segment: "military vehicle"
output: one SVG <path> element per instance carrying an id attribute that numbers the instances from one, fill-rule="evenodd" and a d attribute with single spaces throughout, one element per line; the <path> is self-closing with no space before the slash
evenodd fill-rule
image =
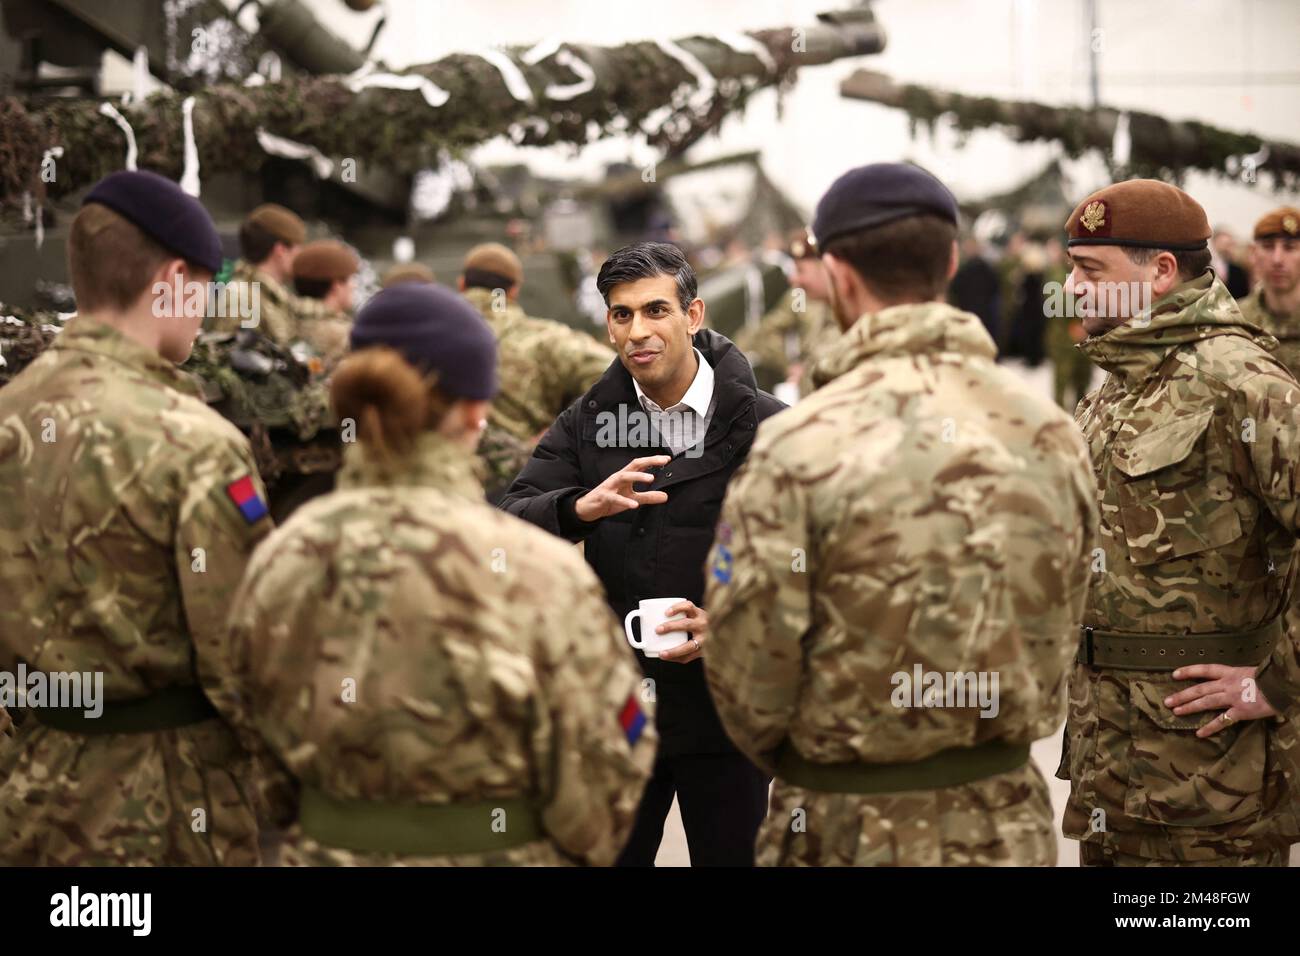
<path id="1" fill-rule="evenodd" d="M 249 209 L 268 200 L 297 210 L 315 234 L 341 236 L 362 254 L 361 301 L 392 262 L 414 258 L 431 266 L 440 281 L 454 283 L 464 251 L 481 240 L 504 240 L 519 251 L 527 272 L 520 303 L 527 311 L 593 331 L 600 316 L 593 276 L 604 253 L 635 238 L 674 238 L 697 260 L 712 323 L 726 333 L 760 316 L 787 288 L 778 258 L 744 255 L 803 221 L 801 213 L 763 173 L 755 153 L 692 164 L 685 153 L 759 90 L 791 83 L 798 68 L 879 52 L 886 42 L 868 4 L 821 15 L 809 25 L 607 47 L 567 42 L 452 56 L 395 72 L 368 57 L 383 20 L 359 50 L 319 26 L 306 0 L 246 0 L 235 9 L 215 0 L 0 0 L 0 337 L 1 375 L 12 375 L 60 327 L 57 315 L 75 310 L 64 266 L 66 228 L 86 188 L 108 172 L 132 166 L 162 172 L 199 194 L 219 225 L 228 258 L 237 257 L 236 227 Z M 340 445 L 323 403 L 324 387 L 293 354 L 243 332 L 237 337 L 202 337 L 191 363 L 213 404 L 249 434 L 278 513 L 295 504 L 338 466 Z M 653 168 L 610 167 L 598 182 L 562 181 L 535 176 L 522 166 L 481 168 L 465 160 L 474 146 L 504 134 L 520 145 L 581 144 L 638 130 L 663 154 Z M 130 73 L 129 93 L 109 96 L 104 63 Z"/>

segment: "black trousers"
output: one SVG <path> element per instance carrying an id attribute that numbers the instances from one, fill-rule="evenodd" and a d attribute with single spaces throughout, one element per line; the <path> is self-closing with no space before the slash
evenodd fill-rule
<path id="1" fill-rule="evenodd" d="M 767 812 L 769 778 L 739 753 L 678 755 L 657 760 L 641 801 L 630 839 L 617 861 L 617 866 L 653 866 L 662 838 L 664 823 L 676 794 L 687 839 L 691 866 L 753 866 L 756 833 Z"/>

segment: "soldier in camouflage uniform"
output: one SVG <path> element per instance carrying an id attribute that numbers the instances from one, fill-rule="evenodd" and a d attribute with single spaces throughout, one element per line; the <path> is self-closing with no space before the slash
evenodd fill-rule
<path id="1" fill-rule="evenodd" d="M 1044 308 L 1048 309 L 1050 303 L 1060 303 L 1060 314 L 1047 314 L 1046 347 L 1053 369 L 1053 397 L 1059 406 L 1073 411 L 1079 400 L 1089 391 L 1094 365 L 1078 346 L 1086 336 L 1082 323 L 1069 306 L 1069 298 L 1062 293 L 1069 272 L 1059 240 L 1052 239 L 1045 243 L 1046 266 L 1044 270 L 1045 293 Z"/>
<path id="2" fill-rule="evenodd" d="M 201 320 L 176 302 L 156 299 L 153 283 L 207 282 L 221 265 L 219 236 L 203 208 L 175 184 L 151 173 L 126 172 L 110 175 L 91 190 L 69 232 L 69 270 L 80 311 L 45 352 L 0 391 L 0 487 L 0 669 L 102 674 L 104 704 L 100 715 L 75 706 L 27 707 L 16 737 L 0 751 L 0 863 L 32 865 L 256 864 L 259 858 L 255 799 L 257 776 L 237 732 L 242 711 L 229 689 L 222 623 L 254 544 L 271 529 L 247 442 L 237 430 L 203 403 L 195 383 L 172 364 L 185 359 Z"/>
<path id="3" fill-rule="evenodd" d="M 819 358 L 832 350 L 841 333 L 827 300 L 826 281 L 821 263 L 812 250 L 805 231 L 801 230 L 791 237 L 787 250 L 793 261 L 795 271 L 791 287 L 776 306 L 765 315 L 756 326 L 744 328 L 736 337 L 736 344 L 750 359 L 759 387 L 769 390 L 784 381 L 797 385 L 800 397 L 806 397 L 813 389 L 811 370 Z"/>
<path id="4" fill-rule="evenodd" d="M 655 735 L 639 688 L 640 677 L 596 579 L 574 548 L 484 503 L 471 456 L 496 385 L 494 336 L 468 304 L 441 286 L 407 283 L 380 292 L 360 311 L 353 335 L 354 351 L 336 372 L 331 387 L 339 416 L 359 421 L 358 443 L 348 446 L 337 490 L 304 506 L 257 551 L 235 605 L 231 638 L 255 724 L 301 785 L 299 817 L 287 834 L 284 861 L 295 865 L 510 865 L 611 864 L 628 834 L 655 749 Z"/>
<path id="5" fill-rule="evenodd" d="M 1238 301 L 1239 308 L 1248 322 L 1265 330 L 1279 340 L 1279 347 L 1273 352 L 1295 376 L 1300 377 L 1300 208 L 1283 207 L 1269 213 L 1257 222 L 1254 232 L 1254 242 L 1251 249 L 1252 271 L 1257 282 L 1256 288 L 1247 296 Z"/>
<path id="6" fill-rule="evenodd" d="M 234 331 L 241 327 L 255 328 L 280 345 L 287 345 L 298 337 L 299 321 L 323 314 L 325 308 L 316 300 L 295 295 L 287 287 L 293 278 L 292 265 L 307 232 L 301 219 L 285 207 L 269 203 L 256 207 L 240 227 L 240 244 L 243 255 L 235 264 L 232 276 L 225 289 L 217 311 L 208 321 L 207 326 L 212 331 Z"/>
<path id="7" fill-rule="evenodd" d="M 1225 287 L 1209 269 L 1209 223 L 1201 206 L 1177 187 L 1151 180 L 1133 180 L 1105 188 L 1082 201 L 1067 221 L 1074 291 L 1089 337 L 1081 347 L 1110 376 L 1081 402 L 1075 416 L 1090 450 L 1101 509 L 1101 533 L 1071 686 L 1065 744 L 1060 775 L 1072 781 L 1063 832 L 1078 841 L 1084 865 L 1282 865 L 1288 845 L 1299 837 L 1294 794 L 1288 794 L 1287 768 L 1296 771 L 1296 692 L 1300 687 L 1295 641 L 1284 635 L 1280 619 L 1294 581 L 1293 553 L 1300 524 L 1300 385 L 1269 352 L 1274 340 L 1243 318 Z"/>
<path id="8" fill-rule="evenodd" d="M 294 286 L 299 295 L 320 304 L 321 310 L 314 314 L 301 316 L 297 326 L 297 337 L 308 344 L 320 359 L 326 372 L 331 369 L 346 355 L 352 322 L 351 313 L 355 291 L 355 279 L 360 263 L 355 253 L 343 243 L 333 240 L 319 240 L 304 245 L 295 258 L 293 268 Z"/>
<path id="9" fill-rule="evenodd" d="M 882 163 L 853 170 L 838 180 L 819 204 L 814 227 L 844 338 L 814 372 L 820 387 L 809 398 L 761 426 L 748 462 L 729 487 L 710 563 L 707 596 L 715 636 L 705 647 L 706 668 L 717 709 L 732 739 L 754 760 L 776 774 L 771 811 L 759 834 L 757 860 L 761 865 L 1051 865 L 1057 854 L 1047 785 L 1029 756 L 1029 743 L 1053 732 L 1065 714 L 1064 680 L 1082 607 L 1096 515 L 1083 445 L 1068 417 L 995 364 L 996 348 L 978 317 L 939 301 L 956 264 L 957 203 L 942 184 L 914 166 Z M 974 681 L 943 700 L 922 694 L 921 683 L 946 676 Z"/>
<path id="10" fill-rule="evenodd" d="M 512 251 L 499 243 L 487 243 L 475 247 L 468 253 L 457 285 L 467 300 L 478 309 L 494 332 L 498 342 L 502 388 L 493 405 L 489 421 L 528 445 L 530 449 L 558 416 L 570 404 L 595 383 L 614 360 L 614 353 L 589 335 L 554 321 L 529 317 L 516 303 L 523 280 L 522 263 Z"/>

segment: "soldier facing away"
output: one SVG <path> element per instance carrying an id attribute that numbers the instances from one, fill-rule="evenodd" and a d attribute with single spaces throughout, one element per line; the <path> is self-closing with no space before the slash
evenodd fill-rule
<path id="1" fill-rule="evenodd" d="M 1248 295 L 1237 302 L 1246 320 L 1272 334 L 1280 342 L 1273 354 L 1285 364 L 1293 376 L 1300 377 L 1300 208 L 1282 207 L 1262 217 L 1256 224 L 1251 252 L 1252 270 L 1257 282 L 1256 288 Z"/>
<path id="2" fill-rule="evenodd" d="M 92 188 L 69 231 L 69 271 L 79 311 L 46 351 L 0 392 L 0 602 L 0 668 L 102 678 L 102 713 L 54 700 L 56 707 L 28 705 L 16 737 L 0 749 L 0 863 L 33 865 L 255 864 L 259 859 L 254 799 L 256 775 L 237 733 L 242 712 L 229 690 L 222 622 L 254 544 L 271 529 L 262 490 L 245 437 L 203 402 L 196 384 L 175 367 L 188 356 L 203 313 L 188 308 L 188 284 L 208 282 L 221 264 L 219 237 L 204 208 L 175 184 L 153 173 L 120 171 Z"/>
<path id="3" fill-rule="evenodd" d="M 529 317 L 516 302 L 524 279 L 522 264 L 516 254 L 500 243 L 485 243 L 471 249 L 465 258 L 463 272 L 458 281 L 459 289 L 487 322 L 498 340 L 502 388 L 493 405 L 489 421 L 531 447 L 566 407 L 590 388 L 605 372 L 615 357 L 612 351 L 590 336 L 554 321 Z"/>
<path id="4" fill-rule="evenodd" d="M 472 459 L 497 384 L 493 334 L 472 308 L 452 291 L 426 283 L 404 283 L 379 292 L 360 312 L 351 338 L 354 351 L 336 370 L 331 386 L 337 414 L 358 423 L 358 442 L 347 446 L 337 490 L 302 507 L 256 551 L 232 615 L 232 645 L 256 727 L 300 783 L 299 813 L 282 854 L 292 864 L 527 865 L 612 862 L 629 832 L 655 750 L 655 735 L 638 686 L 640 678 L 592 572 L 572 547 L 485 504 Z"/>
<path id="5" fill-rule="evenodd" d="M 1090 452 L 1101 513 L 1100 533 L 1071 690 L 1061 775 L 1072 781 L 1063 832 L 1078 841 L 1083 865 L 1281 865 L 1298 834 L 1295 797 L 1287 794 L 1286 767 L 1296 770 L 1295 701 L 1300 682 L 1295 643 L 1280 624 L 1294 577 L 1293 553 L 1300 524 L 1300 385 L 1269 351 L 1275 340 L 1245 320 L 1222 282 L 1210 271 L 1209 224 L 1202 206 L 1174 185 L 1134 179 L 1107 187 L 1082 201 L 1065 224 L 1073 267 L 1070 281 L 1089 336 L 1080 347 L 1110 376 L 1081 402 L 1075 414 Z M 1284 709 L 1290 722 L 1274 719 Z"/>
<path id="6" fill-rule="evenodd" d="M 715 636 L 705 649 L 706 672 L 719 714 L 733 741 L 776 777 L 770 814 L 759 833 L 757 862 L 767 865 L 1048 865 L 1057 857 L 1047 785 L 1029 756 L 1029 743 L 1053 732 L 1064 715 L 1064 680 L 1082 607 L 1096 514 L 1082 442 L 1068 416 L 995 363 L 996 348 L 978 317 L 940 301 L 957 264 L 957 204 L 944 185 L 914 166 L 878 163 L 853 170 L 838 179 L 818 205 L 814 230 L 843 336 L 838 350 L 815 369 L 818 391 L 761 426 L 749 460 L 729 487 L 712 555 L 706 596 Z"/>
<path id="7" fill-rule="evenodd" d="M 211 330 L 232 332 L 241 327 L 254 328 L 280 345 L 287 345 L 299 336 L 299 320 L 322 314 L 323 308 L 317 301 L 296 295 L 288 289 L 293 277 L 293 263 L 305 239 L 306 229 L 302 220 L 288 208 L 268 202 L 254 209 L 240 226 L 239 237 L 242 256 L 235 264 L 232 278 L 225 291 L 224 308 L 207 322 Z"/>

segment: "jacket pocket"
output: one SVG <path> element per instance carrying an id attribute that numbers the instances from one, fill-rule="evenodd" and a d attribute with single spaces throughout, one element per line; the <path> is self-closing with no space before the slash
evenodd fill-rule
<path id="1" fill-rule="evenodd" d="M 1208 827 L 1253 817 L 1262 810 L 1266 751 L 1266 728 L 1261 720 L 1244 721 L 1205 739 L 1195 737 L 1196 729 L 1218 716 L 1218 711 L 1207 711 L 1179 717 L 1162 703 L 1165 697 L 1187 686 L 1187 682 L 1160 682 L 1135 680 L 1130 683 L 1132 757 L 1124 810 L 1129 817 L 1168 826 Z"/>
<path id="2" fill-rule="evenodd" d="M 1213 416 L 1213 408 L 1118 442 L 1111 455 L 1114 467 L 1130 479 L 1117 487 L 1120 518 L 1132 565 L 1149 565 L 1225 546 L 1243 535 L 1242 523 L 1226 476 L 1211 473 L 1206 449 L 1198 446 Z"/>

